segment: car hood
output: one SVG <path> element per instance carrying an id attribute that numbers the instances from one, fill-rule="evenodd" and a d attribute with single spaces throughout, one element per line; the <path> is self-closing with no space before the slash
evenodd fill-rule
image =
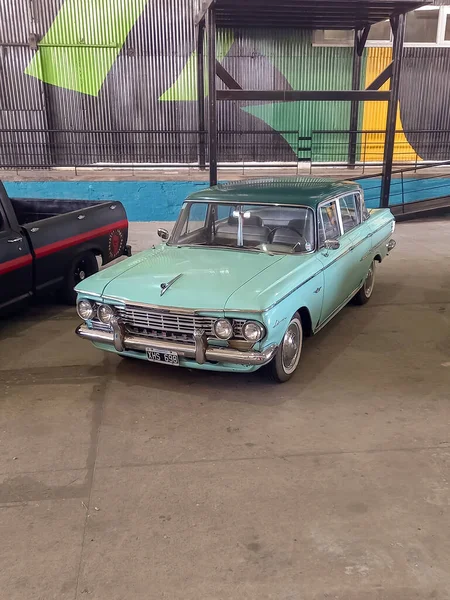
<path id="1" fill-rule="evenodd" d="M 148 304 L 204 310 L 211 309 L 223 310 L 229 297 L 245 284 L 265 270 L 283 259 L 283 256 L 252 252 L 209 248 L 177 247 L 161 245 L 133 258 L 122 262 L 91 277 L 77 287 L 77 292 L 96 292 L 108 297 L 122 300 L 126 303 Z M 161 296 L 161 285 L 167 284 L 178 277 Z"/>

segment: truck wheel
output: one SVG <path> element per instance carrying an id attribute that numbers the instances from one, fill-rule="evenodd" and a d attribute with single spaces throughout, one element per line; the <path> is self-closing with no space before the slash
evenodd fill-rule
<path id="1" fill-rule="evenodd" d="M 303 337 L 303 332 L 300 315 L 295 313 L 290 322 L 275 356 L 270 365 L 272 376 L 277 382 L 282 383 L 287 381 L 291 378 L 297 367 L 299 362 L 302 349 Z"/>
<path id="2" fill-rule="evenodd" d="M 88 277 L 99 271 L 99 268 L 96 256 L 91 252 L 86 252 L 86 253 L 78 255 L 72 262 L 66 274 L 66 275 L 62 290 L 63 300 L 70 305 L 75 305 L 77 295 L 73 288 Z"/>
<path id="3" fill-rule="evenodd" d="M 374 287 L 375 281 L 375 267 L 376 263 L 374 259 L 371 264 L 367 275 L 361 288 L 353 298 L 353 302 L 358 305 L 362 305 L 368 302 L 372 295 Z"/>

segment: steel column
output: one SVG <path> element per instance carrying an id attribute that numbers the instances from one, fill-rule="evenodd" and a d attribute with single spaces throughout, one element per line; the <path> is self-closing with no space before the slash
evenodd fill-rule
<path id="1" fill-rule="evenodd" d="M 389 203 L 395 138 L 396 120 L 399 96 L 399 89 L 405 30 L 406 19 L 404 14 L 401 14 L 391 20 L 391 25 L 394 37 L 393 46 L 393 52 L 392 75 L 390 81 L 390 89 L 391 93 L 388 106 L 386 130 L 381 187 L 381 192 L 380 201 L 381 207 L 388 207 Z"/>
<path id="2" fill-rule="evenodd" d="M 209 91 L 208 95 L 209 117 L 208 137 L 209 147 L 210 186 L 217 185 L 217 115 L 216 92 L 216 23 L 215 6 L 213 2 L 208 10 L 207 16 L 208 38 L 208 72 L 209 80 L 208 85 Z"/>
<path id="3" fill-rule="evenodd" d="M 351 102 L 350 117 L 350 133 L 349 138 L 348 161 L 349 165 L 353 167 L 356 162 L 356 157 L 357 135 L 356 131 L 358 128 L 359 103 L 356 99 Z M 352 72 L 352 90 L 359 90 L 361 85 L 361 55 L 359 51 L 360 36 L 358 30 L 355 30 L 354 37 L 353 59 Z"/>
<path id="4" fill-rule="evenodd" d="M 199 141 L 198 152 L 199 168 L 204 171 L 206 162 L 205 133 L 205 95 L 204 72 L 204 40 L 205 20 L 203 19 L 198 23 L 197 34 L 197 99 L 198 119 Z"/>

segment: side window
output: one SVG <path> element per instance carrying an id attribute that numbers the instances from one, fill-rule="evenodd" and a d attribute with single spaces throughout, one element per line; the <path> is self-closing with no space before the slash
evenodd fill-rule
<path id="1" fill-rule="evenodd" d="M 183 227 L 181 234 L 183 236 L 187 235 L 193 232 L 201 229 L 205 227 L 208 207 L 208 204 L 204 203 L 191 203 L 190 210 Z"/>
<path id="2" fill-rule="evenodd" d="M 323 246 L 325 240 L 334 240 L 338 238 L 340 234 L 339 222 L 336 203 L 337 202 L 333 201 L 320 207 L 319 212 L 319 247 Z"/>
<path id="3" fill-rule="evenodd" d="M 344 234 L 351 230 L 360 223 L 360 217 L 357 205 L 356 198 L 356 194 L 352 194 L 343 197 L 339 199 L 339 202 Z"/>
<path id="4" fill-rule="evenodd" d="M 360 194 L 361 213 L 363 222 L 369 219 L 370 215 L 370 214 L 365 204 L 364 198 Z"/>

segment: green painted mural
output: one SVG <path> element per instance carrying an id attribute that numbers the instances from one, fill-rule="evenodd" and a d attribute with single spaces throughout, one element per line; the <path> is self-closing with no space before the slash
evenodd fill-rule
<path id="1" fill-rule="evenodd" d="M 199 153 L 197 98 L 197 68 L 195 16 L 201 0 L 2 0 L 0 12 L 6 16 L 1 37 L 0 70 L 4 79 L 0 117 L 9 137 L 0 139 L 0 164 L 59 165 L 110 163 L 160 163 L 197 164 Z M 301 159 L 315 162 L 346 161 L 348 154 L 349 133 L 335 133 L 350 126 L 350 102 L 218 102 L 219 154 L 220 162 L 261 162 L 288 163 Z M 310 30 L 255 30 L 257 29 L 218 30 L 217 52 L 220 62 L 244 89 L 290 90 L 347 89 L 351 87 L 352 49 L 347 47 L 323 47 L 315 45 Z M 450 48 L 406 47 L 404 56 L 394 158 L 398 161 L 447 159 L 450 147 L 450 112 L 447 108 L 450 85 Z M 361 84 L 366 87 L 391 61 L 391 48 L 371 47 L 364 51 Z M 358 126 L 365 130 L 385 129 L 386 103 L 361 103 Z M 357 158 L 379 163 L 383 156 L 384 134 L 368 133 L 358 139 Z M 29 30 L 37 37 L 37 50 L 30 49 Z M 320 139 L 317 130 L 334 130 Z M 426 136 L 416 130 L 430 130 Z"/>
<path id="2" fill-rule="evenodd" d="M 148 0 L 86 0 L 65 0 L 53 23 L 44 38 L 40 41 L 38 50 L 24 72 L 46 83 L 92 96 L 97 96 L 129 33 L 146 5 Z"/>
<path id="3" fill-rule="evenodd" d="M 163 94 L 158 98 L 162 101 L 197 101 L 197 52 L 193 51 L 182 71 L 172 86 Z M 234 41 L 234 31 L 228 30 L 219 37 L 216 44 L 216 57 L 221 62 L 228 53 Z M 208 83 L 207 56 L 205 56 L 205 95 L 207 95 Z"/>

